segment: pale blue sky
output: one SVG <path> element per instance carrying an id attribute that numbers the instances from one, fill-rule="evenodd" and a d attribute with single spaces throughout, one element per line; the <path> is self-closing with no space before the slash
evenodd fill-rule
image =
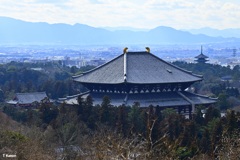
<path id="1" fill-rule="evenodd" d="M 159 26 L 168 26 L 180 29 L 189 29 L 207 27 L 222 29 L 227 28 L 240 28 L 240 0 L 0 0 L 0 16 L 5 16 L 28 21 L 37 22 L 60 23 L 66 23 L 71 24 L 80 23 L 98 27 L 104 27 L 108 26 L 113 27 L 122 26 L 126 26 L 138 28 L 146 28 L 150 29 Z"/>

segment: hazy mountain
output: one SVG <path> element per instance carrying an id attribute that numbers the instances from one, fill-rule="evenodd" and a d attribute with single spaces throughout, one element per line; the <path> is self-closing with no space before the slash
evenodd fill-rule
<path id="1" fill-rule="evenodd" d="M 27 22 L 10 18 L 0 17 L 0 43 L 5 44 L 21 44 L 25 43 L 32 44 L 83 44 L 87 45 L 98 44 L 157 44 L 182 44 L 220 42 L 239 41 L 239 39 L 233 38 L 212 37 L 201 34 L 199 35 L 195 35 L 185 31 L 178 30 L 168 27 L 161 26 L 148 31 L 140 31 L 122 30 L 110 31 L 105 29 L 92 27 L 87 25 L 79 24 L 72 25 L 64 24 L 59 24 L 37 23 Z"/>
<path id="2" fill-rule="evenodd" d="M 195 34 L 204 34 L 210 36 L 219 37 L 223 37 L 227 38 L 232 37 L 240 38 L 240 29 L 226 29 L 220 30 L 211 28 L 207 28 L 206 26 L 206 28 L 194 29 L 188 30 L 190 33 Z"/>
<path id="3" fill-rule="evenodd" d="M 124 26 L 126 27 L 122 26 L 124 27 L 104 27 L 102 28 L 110 31 L 113 31 L 126 30 L 131 31 L 148 31 L 151 29 L 139 28 L 128 27 Z"/>

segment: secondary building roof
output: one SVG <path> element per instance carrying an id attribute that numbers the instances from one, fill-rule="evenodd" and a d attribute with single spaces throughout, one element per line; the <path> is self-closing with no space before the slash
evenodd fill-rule
<path id="1" fill-rule="evenodd" d="M 193 82 L 202 80 L 202 76 L 193 74 L 193 73 L 180 68 L 171 64 L 148 52 L 127 52 L 112 60 L 94 69 L 77 76 L 73 77 L 74 80 L 78 82 L 85 83 L 108 84 L 132 83 L 135 84 L 153 84 L 170 83 L 174 83 Z"/>
<path id="2" fill-rule="evenodd" d="M 14 100 L 9 101 L 8 103 L 13 104 L 30 104 L 34 102 L 40 102 L 46 98 L 48 98 L 45 92 L 35 92 L 31 93 L 16 93 L 16 98 L 15 96 Z"/>

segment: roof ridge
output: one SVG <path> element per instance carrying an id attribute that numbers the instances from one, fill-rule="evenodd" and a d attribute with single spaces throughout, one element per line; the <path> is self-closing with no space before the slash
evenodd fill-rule
<path id="1" fill-rule="evenodd" d="M 124 78 L 123 76 L 124 82 L 127 82 L 127 52 L 125 52 L 124 55 Z"/>

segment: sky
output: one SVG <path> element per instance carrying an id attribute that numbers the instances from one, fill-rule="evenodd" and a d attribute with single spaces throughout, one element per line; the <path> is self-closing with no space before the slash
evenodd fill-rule
<path id="1" fill-rule="evenodd" d="M 137 28 L 151 29 L 160 26 L 167 26 L 179 29 L 194 29 L 208 27 L 219 29 L 234 28 L 240 28 L 240 0 L 0 0 L 0 16 L 10 17 L 27 21 L 34 22 L 61 23 L 74 24 L 78 23 L 85 24 L 96 27 L 119 27 L 125 26 Z"/>

